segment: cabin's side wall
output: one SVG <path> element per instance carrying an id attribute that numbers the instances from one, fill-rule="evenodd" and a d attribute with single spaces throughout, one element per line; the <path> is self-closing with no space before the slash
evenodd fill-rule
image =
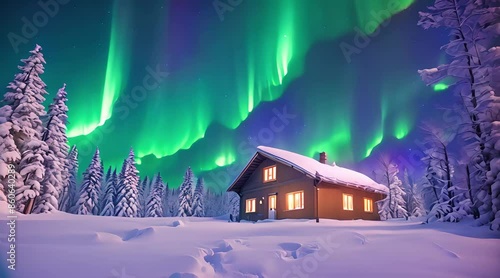
<path id="1" fill-rule="evenodd" d="M 313 180 L 293 168 L 278 162 L 266 158 L 250 177 L 245 185 L 241 188 L 240 209 L 240 219 L 244 220 L 255 221 L 268 218 L 269 199 L 269 195 L 276 194 L 277 202 L 276 219 L 293 218 L 305 218 L 310 219 L 314 218 L 314 193 Z M 304 191 L 304 208 L 296 210 L 287 210 L 286 201 L 286 194 L 297 191 Z M 265 167 L 276 165 L 276 181 L 268 182 L 263 182 L 263 172 Z M 256 211 L 247 213 L 246 210 L 246 200 L 256 198 Z"/>
<path id="2" fill-rule="evenodd" d="M 376 202 L 386 197 L 383 194 L 370 192 L 326 183 L 320 183 L 318 186 L 319 218 L 326 218 L 344 220 L 360 219 L 371 220 L 380 220 L 378 212 L 378 207 Z M 343 194 L 348 194 L 353 196 L 353 210 L 344 210 L 343 205 Z M 364 198 L 371 199 L 373 205 L 372 212 L 365 212 L 364 207 Z"/>

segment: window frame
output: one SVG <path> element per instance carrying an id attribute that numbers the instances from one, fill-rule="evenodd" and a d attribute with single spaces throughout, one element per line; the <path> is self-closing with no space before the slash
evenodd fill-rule
<path id="1" fill-rule="evenodd" d="M 277 180 L 277 164 L 269 166 L 263 168 L 262 173 L 262 179 L 263 183 L 265 183 L 272 182 Z M 268 169 L 273 169 L 272 179 L 267 179 L 269 176 L 268 172 L 265 170 L 270 170 Z"/>
<path id="2" fill-rule="evenodd" d="M 373 200 L 370 198 L 363 197 L 365 198 L 363 198 L 364 202 L 364 212 L 372 213 L 373 211 Z M 369 210 L 367 210 L 367 200 L 369 204 Z"/>
<path id="3" fill-rule="evenodd" d="M 256 198 L 250 198 L 245 200 L 245 213 L 255 213 L 256 211 Z M 253 202 L 253 206 L 252 206 L 253 210 L 249 210 L 248 207 L 249 201 L 252 204 Z"/>
<path id="4" fill-rule="evenodd" d="M 286 211 L 291 211 L 302 210 L 305 208 L 304 201 L 304 190 L 301 190 L 297 191 L 289 192 L 285 194 L 286 202 Z M 297 208 L 295 204 L 296 198 L 295 196 L 297 193 L 300 194 L 301 198 L 300 199 L 301 205 L 302 206 Z M 292 195 L 294 208 L 291 208 L 290 210 L 289 201 L 289 196 Z"/>
<path id="5" fill-rule="evenodd" d="M 354 209 L 354 201 L 353 194 L 342 193 L 343 209 L 345 211 L 353 211 Z M 349 196 L 351 201 L 350 204 L 352 206 L 349 206 Z M 347 200 L 347 204 L 346 202 Z"/>

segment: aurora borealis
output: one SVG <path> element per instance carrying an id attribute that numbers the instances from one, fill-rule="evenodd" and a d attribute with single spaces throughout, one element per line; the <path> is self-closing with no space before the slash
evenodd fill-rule
<path id="1" fill-rule="evenodd" d="M 425 87 L 416 71 L 443 60 L 438 48 L 447 38 L 439 33 L 420 29 L 417 25 L 418 11 L 423 10 L 429 1 L 393 0 L 347 0 L 331 1 L 281 0 L 205 1 L 201 0 L 99 1 L 73 0 L 59 6 L 59 11 L 26 42 L 19 44 L 19 53 L 15 52 L 8 38 L 10 32 L 22 34 L 23 16 L 29 20 L 42 8 L 34 1 L 11 1 L 4 2 L 0 20 L 2 59 L 0 81 L 6 86 L 11 79 L 19 62 L 36 43 L 42 45 L 47 63 L 43 78 L 52 97 L 63 83 L 67 83 L 69 114 L 68 137 L 79 148 L 81 171 L 87 166 L 95 148 L 99 147 L 105 166 L 119 166 L 132 146 L 137 154 L 141 176 L 161 172 L 171 186 L 177 187 L 187 166 L 191 166 L 196 174 L 204 176 L 208 185 L 221 189 L 227 185 L 210 178 L 220 176 L 221 171 L 233 177 L 249 158 L 256 145 L 264 144 L 312 156 L 326 150 L 329 160 L 342 164 L 352 165 L 364 159 L 388 138 L 396 138 L 411 148 L 414 138 L 418 137 L 418 124 L 423 119 L 435 116 L 430 109 L 435 102 L 450 101 L 446 83 Z M 357 49 L 347 57 L 341 46 L 347 44 Z M 220 4 L 229 5 L 220 17 Z"/>

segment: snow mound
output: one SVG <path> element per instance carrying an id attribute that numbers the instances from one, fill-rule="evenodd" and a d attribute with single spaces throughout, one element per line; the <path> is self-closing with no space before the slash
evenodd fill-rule
<path id="1" fill-rule="evenodd" d="M 149 228 L 141 229 L 135 229 L 129 232 L 123 237 L 123 241 L 135 240 L 136 239 L 149 238 L 153 236 L 156 232 L 155 228 L 151 227 L 147 227 Z"/>
<path id="2" fill-rule="evenodd" d="M 190 273 L 175 273 L 171 275 L 170 274 L 169 278 L 198 278 L 198 276 L 194 274 Z"/>
<path id="3" fill-rule="evenodd" d="M 100 243 L 116 243 L 124 241 L 122 239 L 122 238 L 115 234 L 104 232 L 97 232 L 94 234 L 94 238 L 95 242 Z"/>
<path id="4" fill-rule="evenodd" d="M 434 242 L 434 246 L 436 246 L 438 250 L 441 250 L 445 254 L 451 258 L 455 258 L 459 259 L 460 257 L 459 255 L 452 251 L 446 248 L 445 248 L 438 244 Z"/>
<path id="5" fill-rule="evenodd" d="M 313 244 L 303 245 L 299 243 L 291 242 L 288 242 L 284 243 L 280 243 L 279 246 L 283 249 L 278 251 L 279 257 L 284 260 L 293 260 L 298 259 L 318 251 L 320 248 L 317 244 Z"/>
<path id="6" fill-rule="evenodd" d="M 184 222 L 180 220 L 177 220 L 172 222 L 172 227 L 180 227 L 178 226 L 183 227 L 185 226 Z"/>

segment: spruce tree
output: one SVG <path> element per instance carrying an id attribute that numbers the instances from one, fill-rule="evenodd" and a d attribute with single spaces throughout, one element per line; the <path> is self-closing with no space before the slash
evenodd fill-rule
<path id="1" fill-rule="evenodd" d="M 59 210 L 67 212 L 74 212 L 74 206 L 76 205 L 77 191 L 76 183 L 77 179 L 78 167 L 78 151 L 76 147 L 77 146 L 73 146 L 69 152 L 66 162 L 66 167 L 68 173 L 67 178 L 65 181 L 65 185 L 62 192 L 60 196 L 59 205 Z"/>
<path id="2" fill-rule="evenodd" d="M 163 206 L 162 201 L 164 193 L 164 186 L 160 173 L 158 173 L 152 184 L 153 184 L 152 188 L 150 192 L 146 206 L 146 210 L 145 217 L 162 217 L 163 215 Z"/>
<path id="3" fill-rule="evenodd" d="M 379 202 L 379 214 L 382 220 L 385 220 L 393 218 L 398 218 L 407 217 L 408 213 L 406 209 L 406 203 L 404 198 L 406 194 L 403 189 L 401 180 L 399 179 L 397 175 L 399 172 L 397 165 L 393 164 L 390 160 L 386 158 L 382 158 L 380 161 L 383 167 L 383 174 L 382 181 L 387 185 L 389 189 L 388 194 L 384 199 Z"/>
<path id="4" fill-rule="evenodd" d="M 133 150 L 131 149 L 128 157 L 125 161 L 123 165 L 122 170 L 119 176 L 119 182 L 117 194 L 117 202 L 115 208 L 115 215 L 125 217 L 140 217 L 139 210 L 139 193 L 138 195 L 139 178 L 137 169 L 135 165 L 135 158 Z"/>
<path id="5" fill-rule="evenodd" d="M 116 196 L 116 189 L 118 181 L 117 173 L 116 172 L 116 168 L 110 175 L 107 180 L 107 184 L 106 189 L 103 200 L 103 207 L 100 214 L 102 216 L 114 216 L 115 214 L 115 205 L 114 207 Z"/>
<path id="6" fill-rule="evenodd" d="M 170 214 L 169 208 L 171 198 L 171 194 L 172 194 L 170 189 L 168 183 L 166 183 L 165 186 L 163 193 L 162 200 L 163 212 L 163 216 L 167 217 L 168 216 L 172 216 L 172 214 Z M 151 188 L 149 191 L 151 192 Z"/>
<path id="7" fill-rule="evenodd" d="M 48 212 L 59 209 L 58 200 L 64 188 L 68 174 L 66 169 L 68 152 L 69 148 L 66 133 L 67 115 L 68 109 L 66 105 L 67 98 L 67 94 L 65 90 L 66 84 L 59 89 L 50 106 L 48 114 L 49 118 L 46 129 L 43 134 L 42 138 L 47 144 L 49 149 L 44 158 L 44 164 L 46 173 L 41 185 L 43 193 L 37 202 L 34 211 L 39 213 Z"/>
<path id="8" fill-rule="evenodd" d="M 178 198 L 179 202 L 179 206 L 177 216 L 182 217 L 187 217 L 192 216 L 193 190 L 194 176 L 192 171 L 189 166 L 185 174 L 183 183 L 181 184 Z"/>
<path id="9" fill-rule="evenodd" d="M 76 214 L 87 215 L 99 215 L 99 206 L 98 206 L 101 184 L 103 175 L 99 150 L 97 149 L 93 157 L 89 166 L 83 175 L 83 180 L 80 191 L 80 196 L 76 206 Z"/>
<path id="10" fill-rule="evenodd" d="M 3 102 L 11 108 L 3 108 L 0 117 L 4 118 L 1 130 L 1 136 L 6 139 L 1 146 L 2 151 L 6 150 L 5 158 L 3 152 L 0 167 L 4 168 L 6 164 L 13 163 L 17 174 L 16 197 L 18 211 L 30 214 L 37 199 L 42 193 L 41 183 L 45 175 L 45 168 L 43 164 L 43 158 L 48 151 L 48 145 L 42 140 L 43 126 L 41 119 L 46 113 L 43 104 L 46 93 L 46 86 L 40 77 L 44 70 L 45 61 L 40 46 L 36 45 L 29 58 L 21 60 L 20 73 L 16 74 L 14 80 L 8 84 L 8 90 L 4 96 Z M 6 169 L 1 169 L 0 174 L 4 173 Z M 16 149 L 12 144 L 13 140 Z"/>
<path id="11" fill-rule="evenodd" d="M 232 217 L 234 221 L 238 221 L 239 219 L 240 202 L 240 198 L 238 194 L 234 192 L 228 192 L 229 198 L 229 205 L 228 212 Z"/>
<path id="12" fill-rule="evenodd" d="M 146 188 L 147 188 L 149 181 L 147 175 L 140 184 L 140 185 L 138 188 L 139 195 L 140 213 L 141 217 L 144 216 L 145 216 L 146 208 L 146 200 L 147 202 L 149 192 L 147 192 Z"/>
<path id="13" fill-rule="evenodd" d="M 203 178 L 199 178 L 198 177 L 197 182 L 193 196 L 193 204 L 192 206 L 193 216 L 198 217 L 203 217 L 205 216 L 204 195 L 204 182 Z"/>

